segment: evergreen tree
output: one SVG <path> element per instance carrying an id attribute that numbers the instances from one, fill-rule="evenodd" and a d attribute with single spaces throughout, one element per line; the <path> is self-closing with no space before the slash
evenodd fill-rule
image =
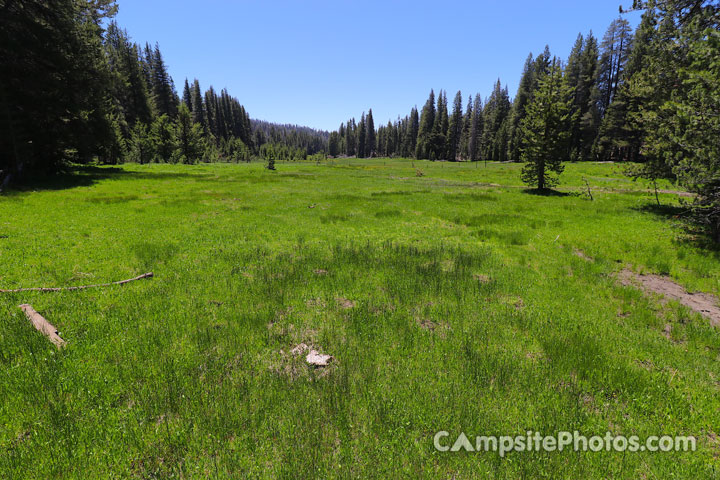
<path id="1" fill-rule="evenodd" d="M 655 35 L 656 22 L 654 13 L 649 12 L 644 14 L 635 35 L 624 73 L 625 82 L 620 85 L 612 103 L 608 107 L 600 124 L 593 148 L 595 155 L 602 160 L 621 161 L 634 161 L 639 160 L 644 129 L 640 123 L 641 112 L 660 91 L 653 91 L 644 89 L 634 88 L 630 84 L 635 74 L 645 68 L 650 56 L 650 51 Z M 663 169 L 663 176 L 667 174 L 667 170 Z"/>
<path id="2" fill-rule="evenodd" d="M 353 156 L 357 154 L 357 128 L 356 123 L 353 117 L 348 123 L 346 129 L 347 139 L 346 137 L 347 151 L 347 156 Z"/>
<path id="3" fill-rule="evenodd" d="M 447 158 L 452 161 L 457 160 L 463 128 L 463 117 L 462 96 L 459 90 L 454 98 L 452 114 L 449 121 L 447 148 Z"/>
<path id="4" fill-rule="evenodd" d="M 141 164 L 146 164 L 151 162 L 155 156 L 154 145 L 147 126 L 146 124 L 139 122 L 133 126 L 130 137 L 128 159 Z"/>
<path id="5" fill-rule="evenodd" d="M 632 46 L 632 31 L 628 21 L 622 18 L 618 18 L 612 22 L 603 38 L 601 46 L 601 53 L 598 74 L 599 102 L 598 108 L 601 114 L 604 115 L 615 95 L 622 79 L 625 64 Z"/>
<path id="6" fill-rule="evenodd" d="M 155 119 L 150 130 L 150 136 L 152 144 L 152 150 L 155 155 L 154 161 L 158 163 L 164 162 L 168 162 L 177 160 L 175 153 L 177 149 L 177 138 L 175 126 L 171 120 L 167 115 L 161 115 Z"/>
<path id="7" fill-rule="evenodd" d="M 38 0 L 5 1 L 0 8 L 0 144 L 0 172 L 18 177 L 27 174 L 56 171 L 66 160 L 86 161 L 98 154 L 103 154 L 114 139 L 115 127 L 110 120 L 108 102 L 109 68 L 103 52 L 100 22 L 114 13 L 114 7 L 111 2 L 70 0 L 60 0 L 50 3 Z"/>
<path id="8" fill-rule="evenodd" d="M 104 44 L 111 80 L 109 84 L 115 110 L 120 116 L 119 121 L 126 133 L 137 122 L 149 123 L 153 117 L 148 92 L 139 58 L 137 46 L 131 43 L 126 32 L 120 29 L 114 21 L 109 24 L 105 35 Z"/>
<path id="9" fill-rule="evenodd" d="M 536 186 L 539 191 L 557 185 L 557 177 L 563 170 L 562 158 L 567 154 L 567 141 L 570 135 L 567 128 L 572 106 L 571 89 L 562 74 L 561 66 L 557 60 L 553 59 L 547 74 L 540 75 L 538 89 L 534 97 L 527 107 L 527 114 L 521 123 L 522 132 L 525 142 L 520 156 L 526 163 L 522 171 L 522 181 L 528 184 Z"/>
<path id="10" fill-rule="evenodd" d="M 194 164 L 202 157 L 203 149 L 201 140 L 202 136 L 202 127 L 198 124 L 193 122 L 191 112 L 186 104 L 182 103 L 179 108 L 176 120 L 175 130 L 177 135 L 178 159 L 179 163 Z"/>
<path id="11" fill-rule="evenodd" d="M 366 158 L 366 144 L 367 136 L 366 117 L 363 111 L 360 122 L 358 126 L 357 139 L 357 158 Z"/>
<path id="12" fill-rule="evenodd" d="M 526 113 L 526 107 L 531 98 L 536 85 L 535 76 L 535 64 L 532 53 L 526 58 L 517 93 L 514 99 L 510 116 L 508 155 L 509 159 L 516 161 L 519 158 L 522 141 L 520 134 L 519 126 Z"/>
<path id="13" fill-rule="evenodd" d="M 415 157 L 418 159 L 427 159 L 429 154 L 430 137 L 433 132 L 433 128 L 435 123 L 435 95 L 433 90 L 431 90 L 429 97 L 424 106 L 420 115 L 416 149 Z"/>
<path id="14" fill-rule="evenodd" d="M 366 118 L 366 134 L 365 151 L 367 157 L 374 157 L 376 150 L 376 134 L 375 130 L 373 117 L 372 113 L 372 109 L 369 109 L 368 114 Z"/>
<path id="15" fill-rule="evenodd" d="M 191 89 L 191 97 L 193 120 L 195 123 L 199 123 L 203 128 L 207 128 L 207 122 L 203 100 L 203 97 L 198 80 L 194 79 Z"/>
<path id="16" fill-rule="evenodd" d="M 470 138 L 468 146 L 470 159 L 472 161 L 478 161 L 482 159 L 481 145 L 484 129 L 484 110 L 481 98 L 479 94 L 476 94 L 474 104 L 473 111 L 474 111 Z"/>
<path id="17" fill-rule="evenodd" d="M 473 105 L 473 99 L 471 94 L 468 99 L 465 115 L 464 117 L 459 150 L 460 150 L 460 158 L 463 160 L 471 160 L 470 147 L 470 141 L 474 114 Z"/>
<path id="18" fill-rule="evenodd" d="M 599 95 L 596 86 L 598 59 L 598 49 L 597 42 L 591 32 L 586 39 L 580 36 L 568 60 L 567 69 L 567 81 L 573 92 L 572 117 L 568 157 L 573 160 L 581 160 L 588 159 L 599 125 L 600 117 L 597 105 Z"/>
<path id="19" fill-rule="evenodd" d="M 192 96 L 191 93 L 190 86 L 186 77 L 184 84 L 182 103 L 188 108 L 189 112 L 192 112 L 193 108 Z"/>
<path id="20" fill-rule="evenodd" d="M 405 155 L 410 156 L 416 155 L 416 149 L 418 141 L 419 129 L 420 124 L 418 111 L 416 107 L 413 107 L 411 110 L 408 126 L 407 144 L 406 146 Z"/>
<path id="21" fill-rule="evenodd" d="M 340 141 L 341 137 L 339 132 L 331 132 L 329 139 L 328 146 L 328 154 L 333 157 L 337 157 L 340 153 Z"/>
<path id="22" fill-rule="evenodd" d="M 507 89 L 502 87 L 499 78 L 491 95 L 485 106 L 483 113 L 484 128 L 481 148 L 483 157 L 486 160 L 504 161 L 507 157 L 507 139 L 509 134 L 506 120 L 510 112 L 511 106 Z"/>
<path id="23" fill-rule="evenodd" d="M 717 114 L 720 109 L 720 29 L 720 2 L 689 2 L 685 0 L 652 1 L 655 7 L 646 11 L 645 15 L 652 16 L 657 27 L 646 47 L 646 55 L 639 63 L 641 67 L 629 81 L 629 98 L 641 102 L 642 108 L 633 115 L 634 124 L 643 130 L 642 152 L 646 162 L 636 174 L 652 180 L 671 174 L 684 187 L 697 194 L 692 204 L 693 219 L 706 230 L 715 241 L 720 241 L 720 150 L 718 142 L 720 135 L 720 121 Z"/>
<path id="24" fill-rule="evenodd" d="M 158 115 L 167 115 L 173 119 L 177 112 L 177 98 L 172 79 L 168 73 L 158 44 L 156 44 L 153 51 L 146 45 L 146 51 L 149 56 L 146 60 L 149 64 L 150 78 L 150 82 L 153 104 Z"/>
<path id="25" fill-rule="evenodd" d="M 548 73 L 551 65 L 551 55 L 550 50 L 548 45 L 546 45 L 542 54 L 538 55 L 534 61 L 534 66 L 533 68 L 535 76 L 534 77 L 534 83 L 531 90 L 535 90 L 538 86 L 538 82 L 540 77 Z"/>
<path id="26" fill-rule="evenodd" d="M 208 129 L 214 137 L 221 137 L 221 125 L 218 99 L 213 87 L 210 85 L 204 96 L 204 102 Z"/>
<path id="27" fill-rule="evenodd" d="M 445 92 L 441 90 L 437 97 L 437 105 L 435 119 L 432 129 L 427 142 L 427 157 L 432 160 L 438 160 L 446 157 L 447 134 L 449 127 L 449 121 L 446 96 Z"/>
<path id="28" fill-rule="evenodd" d="M 585 38 L 579 33 L 568 59 L 566 69 L 566 79 L 573 92 L 573 111 L 580 113 L 584 106 L 581 96 L 583 95 L 583 67 L 582 56 L 585 45 Z M 571 123 L 570 139 L 568 143 L 570 152 L 568 157 L 574 160 L 578 160 L 580 143 L 580 126 L 579 121 Z"/>

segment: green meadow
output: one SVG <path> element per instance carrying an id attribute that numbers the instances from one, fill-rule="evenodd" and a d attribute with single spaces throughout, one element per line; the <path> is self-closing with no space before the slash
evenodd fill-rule
<path id="1" fill-rule="evenodd" d="M 401 159 L 347 159 L 313 163 L 278 163 L 274 173 L 259 164 L 78 166 L 74 174 L 0 195 L 0 288 L 55 287 L 113 282 L 153 271 L 155 277 L 122 285 L 76 291 L 0 293 L 0 478 L 650 478 L 712 478 L 720 475 L 720 334 L 708 319 L 675 302 L 665 302 L 619 282 L 614 275 L 624 269 L 669 276 L 688 290 L 720 294 L 720 255 L 687 232 L 680 217 L 682 199 L 670 184 L 660 184 L 659 208 L 651 185 L 630 180 L 616 164 L 568 164 L 555 195 L 536 195 L 520 183 L 520 164 L 426 162 Z M 477 435 L 521 435 L 530 430 L 546 434 L 577 430 L 586 435 L 696 435 L 697 452 L 513 452 L 502 458 L 495 452 L 439 452 L 432 443 L 436 431 Z M 30 304 L 58 329 L 68 346 L 59 350 L 34 329 L 17 305 Z M 334 358 L 327 367 L 314 368 L 292 350 L 302 343 Z"/>

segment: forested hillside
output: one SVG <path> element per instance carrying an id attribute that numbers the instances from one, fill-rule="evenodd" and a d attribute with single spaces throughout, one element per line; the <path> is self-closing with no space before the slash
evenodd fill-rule
<path id="1" fill-rule="evenodd" d="M 212 85 L 204 90 L 198 80 L 185 79 L 179 95 L 157 44 L 140 46 L 132 41 L 124 30 L 112 20 L 117 8 L 113 0 L 62 0 L 51 3 L 34 0 L 2 0 L 0 4 L 0 56 L 4 65 L 0 74 L 0 173 L 0 180 L 32 174 L 54 172 L 68 162 L 84 163 L 95 160 L 109 165 L 128 161 L 142 163 L 157 162 L 194 163 L 200 161 L 245 161 L 270 149 L 282 158 L 296 159 L 325 150 L 327 134 L 300 127 L 252 121 L 242 104 L 225 89 L 218 92 Z"/>

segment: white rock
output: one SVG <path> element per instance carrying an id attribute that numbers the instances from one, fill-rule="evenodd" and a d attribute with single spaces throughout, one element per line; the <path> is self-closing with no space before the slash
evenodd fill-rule
<path id="1" fill-rule="evenodd" d="M 329 362 L 333 361 L 333 357 L 329 355 L 321 354 L 315 350 L 311 350 L 306 357 L 306 361 L 311 365 L 318 367 L 323 367 L 328 366 Z"/>

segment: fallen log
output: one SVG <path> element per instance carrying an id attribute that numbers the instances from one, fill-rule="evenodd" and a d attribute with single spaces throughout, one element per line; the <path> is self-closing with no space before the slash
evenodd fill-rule
<path id="1" fill-rule="evenodd" d="M 52 343 L 56 345 L 58 349 L 62 348 L 66 343 L 58 334 L 58 330 L 28 304 L 23 304 L 19 306 L 36 329 L 45 335 Z"/>
<path id="2" fill-rule="evenodd" d="M 153 272 L 149 272 L 130 279 L 107 283 L 81 286 L 61 287 L 51 287 L 53 288 L 40 287 L 12 289 L 0 289 L 0 293 L 14 293 L 35 291 L 42 292 L 46 292 L 69 291 L 78 290 L 116 285 L 120 285 L 146 278 L 153 277 Z"/>

